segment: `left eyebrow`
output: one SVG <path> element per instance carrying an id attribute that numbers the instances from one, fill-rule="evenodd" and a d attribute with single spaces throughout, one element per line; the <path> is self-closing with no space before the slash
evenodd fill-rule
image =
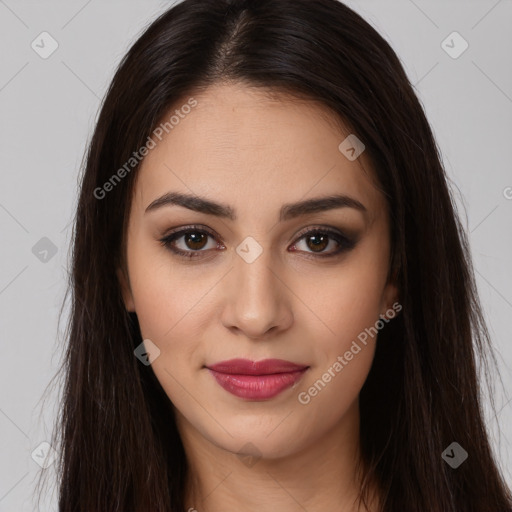
<path id="1" fill-rule="evenodd" d="M 340 208 L 353 208 L 367 215 L 367 209 L 361 202 L 349 196 L 339 194 L 337 195 L 333 195 L 305 200 L 300 202 L 285 204 L 281 209 L 279 219 L 281 221 L 292 219 L 300 216 Z"/>
<path id="2" fill-rule="evenodd" d="M 364 214 L 368 213 L 367 209 L 360 201 L 347 195 L 337 194 L 305 200 L 293 203 L 284 204 L 280 210 L 279 219 L 281 222 L 305 215 L 340 208 L 352 208 L 358 210 Z M 146 208 L 145 213 L 158 209 L 164 206 L 171 206 L 175 205 L 184 207 L 188 209 L 202 213 L 232 220 L 236 220 L 236 214 L 234 209 L 228 205 L 215 202 L 204 197 L 175 192 L 169 192 L 151 202 Z"/>

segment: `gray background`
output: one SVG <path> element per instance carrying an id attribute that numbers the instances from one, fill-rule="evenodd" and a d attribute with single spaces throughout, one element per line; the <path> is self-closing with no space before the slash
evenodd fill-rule
<path id="1" fill-rule="evenodd" d="M 85 146 L 92 131 L 99 104 L 119 60 L 144 27 L 171 3 L 152 1 L 43 1 L 0 0 L 0 36 L 2 63 L 0 68 L 1 154 L 0 193 L 0 309 L 1 313 L 0 404 L 0 511 L 37 511 L 31 496 L 40 468 L 31 453 L 49 437 L 57 409 L 57 387 L 42 400 L 43 394 L 61 359 L 60 343 L 67 317 L 66 308 L 59 329 L 57 319 L 65 288 L 72 220 L 77 192 L 77 176 Z M 493 441 L 508 482 L 512 482 L 512 346 L 509 321 L 512 314 L 512 170 L 512 0 L 451 1 L 413 0 L 347 1 L 388 40 L 399 55 L 432 124 L 470 240 L 479 290 L 502 372 L 503 386 L 496 386 L 497 418 L 488 418 Z M 58 42 L 58 48 L 47 60 L 40 57 L 30 45 L 44 30 Z M 454 60 L 440 44 L 455 30 L 470 44 L 467 50 Z M 47 495 L 40 510 L 56 510 L 56 495 Z M 456 50 L 461 48 L 459 40 L 447 41 Z M 54 465 L 46 469 L 51 481 Z"/>

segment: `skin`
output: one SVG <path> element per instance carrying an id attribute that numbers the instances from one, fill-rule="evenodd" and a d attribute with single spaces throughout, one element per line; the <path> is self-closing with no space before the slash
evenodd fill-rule
<path id="1" fill-rule="evenodd" d="M 364 152 L 351 162 L 337 148 L 346 136 L 327 109 L 312 102 L 281 95 L 272 99 L 261 90 L 234 83 L 211 86 L 193 97 L 199 104 L 152 149 L 141 165 L 134 189 L 127 233 L 126 268 L 117 270 L 127 311 L 136 312 L 144 339 L 149 339 L 161 350 L 151 367 L 175 408 L 177 424 L 192 471 L 186 490 L 187 506 L 200 512 L 330 510 L 355 511 L 359 483 L 355 469 L 359 454 L 359 396 L 374 357 L 375 337 L 307 404 L 300 404 L 298 394 L 309 389 L 366 328 L 371 326 L 399 299 L 395 284 L 387 280 L 390 261 L 389 217 L 384 197 L 373 185 L 371 165 Z M 278 358 L 310 366 L 298 385 L 268 400 L 243 400 L 220 388 L 205 365 L 237 357 L 252 359 Z M 338 193 L 361 201 L 367 213 L 347 207 L 312 213 L 278 223 L 278 213 L 283 204 Z M 224 219 L 171 204 L 145 213 L 149 204 L 169 191 L 199 195 L 230 206 L 237 214 L 236 220 Z M 330 258 L 320 258 L 310 237 L 298 236 L 303 229 L 329 227 L 358 238 L 354 247 Z M 184 251 L 203 251 L 192 261 L 176 255 L 158 241 L 171 230 L 193 224 L 218 234 L 199 243 L 180 237 L 173 244 Z M 248 264 L 235 250 L 248 235 L 256 239 L 263 251 L 256 260 Z M 339 245 L 331 237 L 317 251 L 334 254 Z M 256 457 L 251 465 L 237 453 Z M 378 510 L 376 494 L 368 510 Z"/>

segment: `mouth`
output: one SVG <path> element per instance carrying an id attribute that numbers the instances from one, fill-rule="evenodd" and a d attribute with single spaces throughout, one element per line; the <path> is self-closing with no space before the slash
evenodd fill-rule
<path id="1" fill-rule="evenodd" d="M 233 359 L 210 365 L 206 367 L 221 387 L 235 396 L 249 400 L 267 400 L 276 396 L 285 390 L 297 384 L 310 366 L 293 363 L 279 359 L 268 359 L 260 361 L 253 361 L 245 359 Z"/>

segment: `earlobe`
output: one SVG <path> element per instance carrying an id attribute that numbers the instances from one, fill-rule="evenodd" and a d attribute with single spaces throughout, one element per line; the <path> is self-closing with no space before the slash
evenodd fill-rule
<path id="1" fill-rule="evenodd" d="M 121 289 L 123 299 L 127 312 L 135 312 L 135 307 L 131 290 L 129 285 L 128 278 L 121 268 L 117 268 L 116 272 Z"/>

